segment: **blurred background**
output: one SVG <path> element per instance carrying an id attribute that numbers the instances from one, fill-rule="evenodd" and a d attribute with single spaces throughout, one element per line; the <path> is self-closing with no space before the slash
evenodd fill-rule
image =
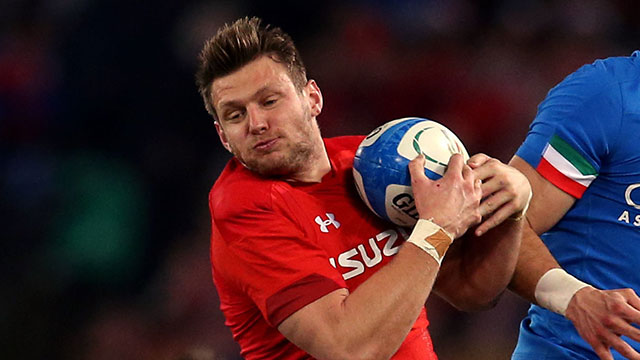
<path id="1" fill-rule="evenodd" d="M 257 15 L 289 32 L 297 44 L 312 78 L 316 79 L 324 94 L 325 108 L 319 120 L 324 135 L 365 134 L 380 124 L 399 117 L 420 116 L 440 121 L 457 133 L 471 153 L 484 152 L 507 162 L 516 150 L 547 91 L 575 68 L 601 57 L 628 55 L 640 45 L 640 7 L 636 1 L 573 0 L 557 1 L 386 0 L 305 2 L 196 0 L 140 2 L 126 0 L 0 0 L 0 220 L 2 296 L 0 300 L 0 358 L 46 359 L 239 359 L 238 350 L 224 324 L 209 267 L 209 238 L 208 192 L 229 156 L 219 143 L 211 118 L 207 115 L 194 83 L 195 60 L 204 41 L 221 25 L 247 15 Z M 430 299 L 429 311 L 436 350 L 442 359 L 508 359 L 515 344 L 519 321 L 528 307 L 523 300 L 507 293 L 494 310 L 473 314 L 459 313 L 437 298 Z"/>

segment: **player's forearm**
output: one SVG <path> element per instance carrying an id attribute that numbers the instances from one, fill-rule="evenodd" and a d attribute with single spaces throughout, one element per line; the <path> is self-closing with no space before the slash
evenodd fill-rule
<path id="1" fill-rule="evenodd" d="M 357 321 L 347 323 L 345 329 L 345 336 L 358 328 L 362 329 L 363 333 L 361 338 L 368 339 L 372 354 L 382 353 L 388 348 L 390 356 L 394 353 L 405 338 L 423 308 L 427 298 L 431 291 L 438 269 L 437 263 L 429 256 L 412 244 L 406 243 L 393 262 L 380 271 L 356 290 L 344 303 L 343 308 L 346 315 Z"/>
<path id="2" fill-rule="evenodd" d="M 579 290 L 591 286 L 576 278 L 560 268 L 557 262 L 553 257 L 537 235 L 527 226 L 524 231 L 523 240 L 523 248 L 520 254 L 514 276 L 509 286 L 511 290 L 517 293 L 529 301 L 564 316 L 574 296 Z"/>
<path id="3" fill-rule="evenodd" d="M 559 268 L 558 264 L 537 234 L 532 230 L 528 223 L 524 223 L 522 234 L 522 241 L 514 275 L 509 284 L 509 289 L 521 296 L 530 302 L 536 303 L 535 294 L 535 290 L 539 280 L 546 272 L 553 268 Z"/>
<path id="4" fill-rule="evenodd" d="M 522 245 L 514 276 L 509 286 L 511 290 L 531 302 L 536 303 L 553 311 L 563 314 L 569 301 L 576 291 L 586 285 L 560 268 L 558 263 L 543 243 L 538 234 L 542 234 L 550 229 L 560 221 L 576 202 L 574 197 L 560 189 L 544 178 L 526 162 L 515 155 L 510 164 L 522 172 L 529 179 L 534 194 L 523 231 Z"/>
<path id="5" fill-rule="evenodd" d="M 459 309 L 467 311 L 473 311 L 485 309 L 494 306 L 512 278 L 516 266 L 521 240 L 521 231 L 523 220 L 517 221 L 507 220 L 481 237 L 474 237 L 470 236 L 461 241 L 455 255 L 445 260 L 437 285 L 437 293 Z"/>
<path id="6" fill-rule="evenodd" d="M 325 328 L 316 328 L 312 330 L 316 333 L 305 337 L 309 342 L 296 344 L 317 358 L 336 359 L 348 358 L 353 359 L 386 359 L 393 355 L 403 342 L 422 309 L 430 292 L 438 270 L 438 263 L 422 250 L 412 244 L 406 243 L 390 263 L 370 277 L 352 293 L 345 297 L 325 321 L 317 321 Z"/>

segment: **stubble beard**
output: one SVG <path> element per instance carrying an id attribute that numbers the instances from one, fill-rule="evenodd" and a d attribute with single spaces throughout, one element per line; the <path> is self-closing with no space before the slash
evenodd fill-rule
<path id="1" fill-rule="evenodd" d="M 264 155 L 260 155 L 243 159 L 239 158 L 248 169 L 261 175 L 267 177 L 285 177 L 300 172 L 307 163 L 311 157 L 312 152 L 312 144 L 306 141 L 299 141 L 301 142 L 287 144 L 286 148 L 278 150 L 279 154 L 275 154 L 271 156 Z"/>
<path id="2" fill-rule="evenodd" d="M 298 142 L 291 142 L 290 139 L 283 138 L 287 143 L 281 144 L 282 148 L 278 149 L 276 154 L 255 154 L 252 156 L 244 156 L 236 149 L 232 147 L 232 152 L 249 170 L 266 177 L 287 177 L 292 176 L 302 171 L 305 166 L 309 166 L 309 161 L 312 161 L 312 156 L 314 152 L 314 139 L 312 125 L 313 121 L 308 111 L 305 108 L 301 125 L 296 128 L 298 132 L 303 134 Z"/>

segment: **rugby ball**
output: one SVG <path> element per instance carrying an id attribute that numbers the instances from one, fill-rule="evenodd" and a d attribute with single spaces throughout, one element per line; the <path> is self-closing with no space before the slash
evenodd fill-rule
<path id="1" fill-rule="evenodd" d="M 418 213 L 415 207 L 408 164 L 413 159 L 420 154 L 425 155 L 425 175 L 435 181 L 443 176 L 450 158 L 454 154 L 459 153 L 463 155 L 465 162 L 469 156 L 463 144 L 453 132 L 443 125 L 435 121 L 423 118 L 410 117 L 390 121 L 375 129 L 361 142 L 354 157 L 353 174 L 358 193 L 367 206 L 378 216 L 403 227 L 412 227 L 418 219 Z"/>

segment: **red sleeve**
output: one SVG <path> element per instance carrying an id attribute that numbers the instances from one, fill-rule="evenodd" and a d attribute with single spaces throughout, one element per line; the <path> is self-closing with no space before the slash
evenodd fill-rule
<path id="1" fill-rule="evenodd" d="M 237 286 L 243 293 L 247 294 L 258 307 L 269 324 L 275 327 L 282 321 L 299 309 L 334 290 L 347 287 L 338 271 L 330 265 L 326 252 L 305 235 L 304 229 L 295 221 L 295 217 L 277 193 L 270 193 L 266 197 L 258 196 L 266 201 L 256 201 L 254 191 L 246 192 L 234 195 L 233 207 L 213 211 L 212 261 L 216 272 Z M 217 234 L 220 238 L 215 240 Z"/>

